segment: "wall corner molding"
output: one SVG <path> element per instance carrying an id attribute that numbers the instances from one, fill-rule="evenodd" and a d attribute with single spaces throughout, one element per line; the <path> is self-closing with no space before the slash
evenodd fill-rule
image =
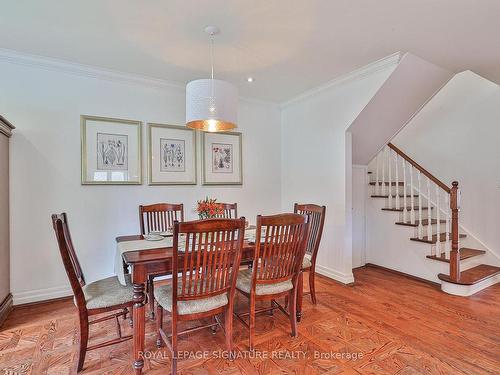
<path id="1" fill-rule="evenodd" d="M 284 108 L 296 102 L 301 101 L 318 94 L 330 88 L 352 81 L 363 78 L 390 66 L 397 65 L 402 58 L 404 54 L 398 51 L 399 52 L 394 53 L 379 60 L 370 63 L 362 67 L 340 76 L 329 81 L 321 85 L 306 91 L 286 101 L 281 103 L 280 107 Z"/>
<path id="2" fill-rule="evenodd" d="M 0 327 L 1 327 L 7 318 L 10 312 L 12 311 L 13 307 L 13 297 L 11 293 L 9 293 L 0 304 Z"/>
<path id="3" fill-rule="evenodd" d="M 8 137 L 11 137 L 12 133 L 12 129 L 13 131 L 15 128 L 15 126 L 13 125 L 6 119 L 1 115 L 0 116 L 0 132 Z"/>
<path id="4" fill-rule="evenodd" d="M 348 273 L 339 272 L 339 271 L 317 264 L 316 269 L 317 273 L 326 277 L 347 285 L 354 283 L 354 276 L 352 272 Z"/>

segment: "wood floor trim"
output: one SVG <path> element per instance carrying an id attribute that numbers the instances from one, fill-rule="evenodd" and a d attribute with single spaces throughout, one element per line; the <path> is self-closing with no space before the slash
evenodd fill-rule
<path id="1" fill-rule="evenodd" d="M 364 267 L 371 267 L 376 268 L 392 273 L 412 279 L 416 281 L 419 281 L 434 286 L 441 287 L 441 283 L 435 282 L 425 279 L 412 275 L 399 271 L 391 269 L 386 267 L 371 263 L 366 263 Z"/>
<path id="2" fill-rule="evenodd" d="M 9 293 L 0 304 L 0 327 L 1 327 L 3 323 L 4 323 L 10 313 L 13 309 L 13 297 L 11 293 Z"/>

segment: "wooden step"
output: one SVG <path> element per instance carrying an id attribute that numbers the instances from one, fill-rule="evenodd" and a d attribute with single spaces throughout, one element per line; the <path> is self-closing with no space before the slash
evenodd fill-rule
<path id="1" fill-rule="evenodd" d="M 435 244 L 437 241 L 437 236 L 435 233 L 432 237 L 432 239 L 428 239 L 427 235 L 422 237 L 424 238 L 420 239 L 415 237 L 416 238 L 410 238 L 410 240 L 414 241 L 427 243 L 430 244 Z M 440 242 L 445 242 L 446 240 L 446 235 L 445 233 L 441 233 L 440 236 Z M 460 234 L 459 236 L 460 238 L 464 238 L 467 236 L 464 234 Z M 451 232 L 450 234 L 450 241 L 451 239 Z"/>
<path id="2" fill-rule="evenodd" d="M 390 184 L 393 186 L 396 186 L 396 182 L 395 181 L 391 182 L 386 181 L 384 184 L 387 186 Z M 399 186 L 404 186 L 404 182 L 399 181 Z M 370 182 L 369 185 L 375 186 L 376 184 L 376 182 Z M 378 185 L 382 185 L 382 183 L 383 182 L 379 181 Z"/>
<path id="3" fill-rule="evenodd" d="M 490 265 L 482 264 L 477 266 L 461 272 L 460 277 L 458 281 L 451 280 L 449 275 L 442 274 L 438 274 L 439 279 L 447 282 L 462 285 L 473 285 L 485 280 L 498 274 L 500 274 L 500 267 Z"/>
<path id="4" fill-rule="evenodd" d="M 389 198 L 389 195 L 371 195 L 372 198 Z M 404 195 L 402 194 L 399 195 L 400 198 L 404 198 Z M 405 196 L 408 198 L 409 198 L 413 197 L 410 195 Z M 413 195 L 414 198 L 418 198 L 418 195 Z M 396 198 L 396 195 L 392 195 L 393 198 Z"/>
<path id="5" fill-rule="evenodd" d="M 394 224 L 399 225 L 405 226 L 418 227 L 419 225 L 419 221 L 417 220 L 416 219 L 415 224 L 413 224 L 410 222 L 397 222 Z M 422 226 L 427 226 L 429 222 L 428 219 L 426 219 L 422 220 Z M 437 224 L 437 219 L 432 219 L 431 222 L 431 224 Z M 446 223 L 446 220 L 442 219 L 444 220 L 440 220 L 441 225 Z"/>
<path id="6" fill-rule="evenodd" d="M 482 255 L 486 253 L 486 251 L 469 248 L 461 248 L 460 251 L 460 260 L 463 260 Z M 428 255 L 427 258 L 443 262 L 450 263 L 449 259 L 445 259 L 445 253 L 442 253 L 440 257 L 433 255 Z"/>
<path id="7" fill-rule="evenodd" d="M 383 211 L 401 212 L 403 212 L 403 208 L 398 208 L 400 209 L 394 208 L 382 208 Z M 422 210 L 427 210 L 430 208 L 426 207 L 422 207 Z M 411 207 L 406 207 L 407 211 L 411 211 Z M 415 212 L 416 211 L 419 210 L 419 207 L 414 207 Z M 431 210 L 435 208 L 433 207 L 431 207 Z"/>

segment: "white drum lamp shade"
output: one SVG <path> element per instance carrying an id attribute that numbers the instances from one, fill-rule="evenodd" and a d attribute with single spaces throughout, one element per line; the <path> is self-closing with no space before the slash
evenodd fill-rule
<path id="1" fill-rule="evenodd" d="M 200 79 L 189 82 L 186 87 L 186 126 L 190 128 L 211 132 L 227 131 L 236 128 L 237 117 L 238 92 L 236 87 L 230 83 L 222 80 L 212 79 Z"/>

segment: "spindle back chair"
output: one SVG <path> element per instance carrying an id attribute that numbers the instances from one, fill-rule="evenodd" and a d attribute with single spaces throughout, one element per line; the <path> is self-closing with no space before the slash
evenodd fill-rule
<path id="1" fill-rule="evenodd" d="M 155 294 L 158 303 L 156 312 L 158 336 L 157 343 L 160 347 L 163 341 L 172 352 L 172 373 L 176 374 L 177 362 L 177 340 L 179 335 L 205 328 L 220 326 L 224 328 L 228 353 L 233 353 L 232 331 L 233 323 L 233 310 L 236 279 L 241 261 L 245 227 L 245 218 L 240 219 L 211 219 L 180 223 L 175 222 L 174 226 L 172 270 L 172 274 L 179 277 L 173 277 L 171 285 L 157 287 Z M 178 321 L 195 320 L 213 316 L 216 322 L 179 332 L 178 327 Z M 171 341 L 163 329 L 163 312 L 165 308 L 171 315 L 172 328 Z M 217 316 L 221 313 L 225 313 L 225 322 L 223 325 Z"/>
<path id="2" fill-rule="evenodd" d="M 310 215 L 310 223 L 306 249 L 306 253 L 309 257 L 304 258 L 302 271 L 309 272 L 309 282 L 311 297 L 313 304 L 317 303 L 315 288 L 315 271 L 316 261 L 323 230 L 326 211 L 326 207 L 313 204 L 301 204 L 295 203 L 294 208 L 295 213 Z"/>

